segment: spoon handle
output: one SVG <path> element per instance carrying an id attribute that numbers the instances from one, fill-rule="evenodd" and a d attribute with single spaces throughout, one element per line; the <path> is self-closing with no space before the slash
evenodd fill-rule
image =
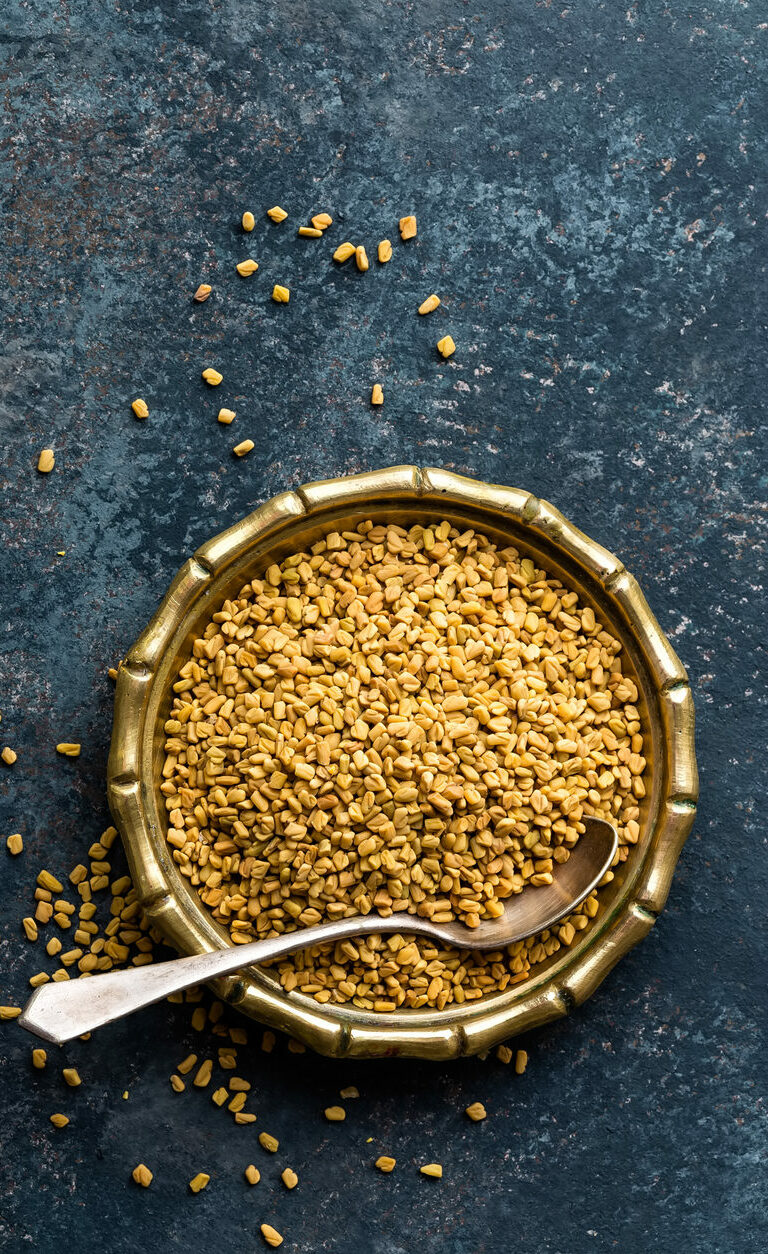
<path id="1" fill-rule="evenodd" d="M 405 927 L 402 915 L 389 916 L 370 915 L 366 917 L 356 916 L 295 931 L 272 938 L 192 956 L 71 981 L 50 982 L 38 988 L 28 1001 L 17 1023 L 32 1033 L 55 1044 L 61 1044 L 163 999 L 170 994 L 238 971 L 247 966 L 268 961 L 314 945 L 374 933 L 402 931 Z M 424 925 L 421 919 L 411 916 L 405 929 L 412 933 L 420 932 Z"/>

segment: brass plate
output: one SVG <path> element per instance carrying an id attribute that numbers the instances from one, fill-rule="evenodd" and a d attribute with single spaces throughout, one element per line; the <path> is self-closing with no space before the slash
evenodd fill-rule
<path id="1" fill-rule="evenodd" d="M 620 638 L 633 667 L 644 734 L 649 737 L 647 795 L 641 806 L 641 837 L 600 897 L 602 909 L 576 942 L 538 966 L 529 981 L 473 1003 L 437 1011 L 415 1010 L 382 1015 L 345 1006 L 321 1005 L 297 992 L 286 993 L 269 973 L 252 967 L 216 983 L 217 994 L 254 1019 L 284 1030 L 324 1054 L 335 1056 L 452 1058 L 485 1050 L 503 1039 L 561 1017 L 592 994 L 618 960 L 649 931 L 666 900 L 674 868 L 693 819 L 698 794 L 692 696 L 685 671 L 650 610 L 636 581 L 614 556 L 571 525 L 554 507 L 520 490 L 482 483 L 441 470 L 403 466 L 312 484 L 279 495 L 201 547 L 176 576 L 158 610 L 119 668 L 108 778 L 109 803 L 123 838 L 139 898 L 153 923 L 183 955 L 228 946 L 228 934 L 209 915 L 173 861 L 165 839 L 165 809 L 159 789 L 163 759 L 163 725 L 169 708 L 171 685 L 197 634 L 226 597 L 238 591 L 256 571 L 313 541 L 326 530 L 369 518 L 405 523 L 446 518 L 517 546 L 581 595 Z"/>

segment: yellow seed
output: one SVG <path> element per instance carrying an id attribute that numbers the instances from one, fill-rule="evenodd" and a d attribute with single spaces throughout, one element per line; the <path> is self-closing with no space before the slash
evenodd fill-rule
<path id="1" fill-rule="evenodd" d="M 483 1121 L 487 1116 L 487 1110 L 481 1102 L 476 1102 L 469 1105 L 466 1109 L 467 1116 L 474 1122 Z"/>
<path id="2" fill-rule="evenodd" d="M 361 244 L 355 249 L 356 262 L 358 270 L 365 273 L 369 268 L 369 263 L 365 249 Z"/>
<path id="3" fill-rule="evenodd" d="M 242 226 L 245 231 L 250 232 L 255 228 L 255 216 L 249 211 L 245 211 L 242 216 Z"/>
<path id="4" fill-rule="evenodd" d="M 248 1038 L 247 1029 L 240 1027 L 229 1027 L 229 1033 L 230 1039 L 234 1045 L 246 1045 L 248 1042 Z"/>
<path id="5" fill-rule="evenodd" d="M 50 1122 L 57 1128 L 62 1128 L 68 1125 L 70 1121 L 68 1117 L 61 1113 L 55 1113 L 50 1116 Z"/>
<path id="6" fill-rule="evenodd" d="M 324 1113 L 327 1120 L 333 1122 L 339 1122 L 344 1121 L 346 1117 L 346 1113 L 343 1107 L 337 1106 L 331 1106 L 325 1109 Z"/>
<path id="7" fill-rule="evenodd" d="M 302 237 L 311 238 L 322 238 L 323 231 L 314 227 L 307 227 L 303 226 L 298 229 L 298 235 Z"/>
<path id="8" fill-rule="evenodd" d="M 210 1081 L 212 1073 L 212 1060 L 205 1060 L 201 1065 L 196 1074 L 193 1080 L 193 1085 L 197 1087 L 206 1087 Z"/>
<path id="9" fill-rule="evenodd" d="M 81 745 L 78 743 L 63 742 L 56 745 L 56 751 L 63 756 L 76 757 L 80 755 L 81 749 Z"/>
<path id="10" fill-rule="evenodd" d="M 171 1086 L 175 1092 L 184 1092 L 186 1087 L 185 1083 L 180 1076 L 174 1073 L 170 1077 L 170 1082 Z"/>
<path id="11" fill-rule="evenodd" d="M 48 473 L 54 468 L 55 462 L 55 458 L 53 450 L 49 448 L 44 448 L 39 454 L 37 466 L 38 471 L 42 473 Z"/>
<path id="12" fill-rule="evenodd" d="M 292 1169 L 286 1168 L 282 1173 L 281 1178 L 285 1186 L 291 1191 L 298 1183 L 298 1176 Z"/>
<path id="13" fill-rule="evenodd" d="M 40 972 L 29 978 L 28 982 L 31 987 L 36 988 L 50 981 L 50 976 L 44 972 Z M 4 1016 L 0 1006 L 0 1020 L 4 1017 L 16 1017 L 16 1014 L 12 1015 Z M 15 1013 L 21 1013 L 19 1011 Z"/>
<path id="14" fill-rule="evenodd" d="M 47 1054 L 45 1050 L 41 1048 L 37 1048 L 32 1050 L 32 1064 L 35 1069 L 44 1069 L 47 1061 Z"/>
<path id="15" fill-rule="evenodd" d="M 272 1153 L 276 1152 L 279 1147 L 279 1142 L 277 1138 L 265 1132 L 261 1132 L 258 1137 L 260 1145 L 267 1151 Z"/>
<path id="16" fill-rule="evenodd" d="M 62 1074 L 66 1084 L 71 1087 L 77 1087 L 81 1085 L 82 1081 L 77 1069 L 73 1068 L 64 1068 Z"/>
<path id="17" fill-rule="evenodd" d="M 252 1186 L 256 1184 L 260 1181 L 260 1171 L 253 1165 L 251 1164 L 246 1167 L 244 1174 L 247 1181 Z"/>
<path id="18" fill-rule="evenodd" d="M 377 406 L 383 404 L 384 399 L 383 390 L 380 384 L 377 383 L 373 385 L 371 396 L 371 404 Z"/>
<path id="19" fill-rule="evenodd" d="M 420 1168 L 420 1172 L 426 1176 L 433 1178 L 442 1178 L 443 1170 L 442 1165 L 437 1163 L 425 1164 Z"/>
<path id="20" fill-rule="evenodd" d="M 265 1030 L 262 1036 L 261 1047 L 263 1052 L 271 1053 L 276 1042 L 275 1034 L 269 1030 Z"/>
<path id="21" fill-rule="evenodd" d="M 247 1094 L 244 1092 L 237 1092 L 228 1105 L 228 1110 L 234 1113 L 241 1113 L 247 1099 Z"/>
<path id="22" fill-rule="evenodd" d="M 11 1020 L 17 1018 L 21 1013 L 21 1008 L 10 1006 L 0 1006 L 0 1020 Z"/>
<path id="23" fill-rule="evenodd" d="M 126 1090 L 122 1092 L 122 1099 L 124 1100 L 128 1100 L 129 1098 L 129 1092 L 130 1091 Z"/>
<path id="24" fill-rule="evenodd" d="M 177 1070 L 180 1074 L 185 1075 L 189 1073 L 193 1069 L 197 1062 L 198 1056 L 193 1053 L 188 1056 L 184 1061 L 177 1066 Z"/>
<path id="25" fill-rule="evenodd" d="M 250 1112 L 238 1111 L 234 1114 L 235 1123 L 244 1125 L 252 1123 L 256 1121 L 256 1115 Z"/>
<path id="26" fill-rule="evenodd" d="M 437 346 L 438 350 L 444 358 L 447 358 L 455 352 L 456 346 L 451 336 L 450 335 L 446 335 L 438 341 Z"/>
<path id="27" fill-rule="evenodd" d="M 202 371 L 202 378 L 211 386 L 217 386 L 223 381 L 223 375 L 213 368 L 207 368 Z"/>
<path id="28" fill-rule="evenodd" d="M 23 851 L 23 840 L 21 834 L 12 834 L 7 837 L 6 845 L 9 853 L 15 856 L 19 854 Z"/>
<path id="29" fill-rule="evenodd" d="M 264 1223 L 260 1227 L 261 1234 L 268 1245 L 274 1248 L 279 1247 L 282 1243 L 284 1238 L 275 1228 L 268 1224 Z"/>
<path id="30" fill-rule="evenodd" d="M 200 1006 L 194 1010 L 191 1020 L 191 1026 L 196 1031 L 202 1031 L 205 1026 L 207 1018 L 207 1013 L 204 1007 Z"/>
<path id="31" fill-rule="evenodd" d="M 143 398 L 137 398 L 131 402 L 131 407 L 135 416 L 139 419 L 146 419 L 149 415 L 149 410 L 147 404 Z"/>
<path id="32" fill-rule="evenodd" d="M 229 1082 L 229 1087 L 232 1092 L 249 1092 L 251 1088 L 250 1082 L 240 1077 L 234 1076 Z"/>
<path id="33" fill-rule="evenodd" d="M 224 425 L 228 425 L 232 423 L 236 416 L 236 411 L 233 411 L 226 408 L 221 408 L 217 416 L 218 422 Z"/>
<path id="34" fill-rule="evenodd" d="M 227 1100 L 229 1096 L 227 1089 L 222 1087 L 212 1093 L 212 1100 L 217 1106 L 221 1107 Z"/>
<path id="35" fill-rule="evenodd" d="M 153 1174 L 150 1169 L 146 1167 L 143 1163 L 139 1163 L 132 1171 L 132 1177 L 135 1183 L 145 1188 L 149 1187 L 153 1178 Z"/>
<path id="36" fill-rule="evenodd" d="M 22 921 L 22 925 L 28 940 L 32 941 L 36 941 L 38 937 L 38 930 L 37 925 L 34 919 L 30 917 L 25 917 Z"/>
<path id="37" fill-rule="evenodd" d="M 279 223 L 285 220 L 288 216 L 287 212 L 277 205 L 267 211 L 267 214 L 274 223 Z"/>
<path id="38" fill-rule="evenodd" d="M 290 298 L 290 290 L 286 287 L 277 284 L 273 286 L 272 299 L 277 303 L 288 303 Z"/>
<path id="39" fill-rule="evenodd" d="M 513 1052 L 507 1045 L 500 1045 L 496 1051 L 496 1056 L 499 1061 L 506 1065 L 508 1065 L 512 1060 Z"/>
<path id="40" fill-rule="evenodd" d="M 37 877 L 37 883 L 40 888 L 47 890 L 53 893 L 61 893 L 63 890 L 63 884 L 45 869 L 40 871 Z"/>
<path id="41" fill-rule="evenodd" d="M 401 238 L 405 241 L 416 236 L 417 232 L 417 221 L 415 216 L 408 215 L 399 219 L 399 227 Z"/>
<path id="42" fill-rule="evenodd" d="M 386 1155 L 382 1155 L 376 1160 L 375 1165 L 380 1171 L 386 1174 L 392 1172 L 396 1164 L 396 1158 Z"/>
<path id="43" fill-rule="evenodd" d="M 236 271 L 243 277 L 249 277 L 259 269 L 259 264 L 250 258 L 236 264 Z"/>
<path id="44" fill-rule="evenodd" d="M 212 290 L 211 286 L 203 283 L 199 285 L 194 295 L 193 299 L 201 303 L 208 299 Z"/>
<path id="45" fill-rule="evenodd" d="M 192 1192 L 196 1194 L 206 1188 L 210 1180 L 210 1176 L 203 1172 L 199 1172 L 189 1181 L 189 1187 Z"/>
<path id="46" fill-rule="evenodd" d="M 379 243 L 377 253 L 378 261 L 383 264 L 388 262 L 392 256 L 392 245 L 390 239 L 384 239 Z"/>
<path id="47" fill-rule="evenodd" d="M 315 215 L 311 218 L 312 225 L 318 230 L 323 231 L 333 223 L 333 218 L 328 214 L 322 211 L 322 213 Z"/>
<path id="48" fill-rule="evenodd" d="M 515 1072 L 519 1075 L 523 1074 L 526 1069 L 528 1061 L 528 1053 L 524 1050 L 518 1050 L 515 1059 Z"/>
<path id="49" fill-rule="evenodd" d="M 340 1090 L 340 1095 L 342 1099 L 352 1099 L 359 1098 L 360 1094 L 356 1086 L 349 1086 Z"/>
<path id="50" fill-rule="evenodd" d="M 356 249 L 352 243 L 348 242 L 344 242 L 337 247 L 333 254 L 333 260 L 340 263 L 345 262 L 355 255 Z"/>
<path id="51" fill-rule="evenodd" d="M 440 299 L 436 294 L 432 294 L 424 300 L 417 310 L 420 315 L 425 315 L 436 309 L 441 303 Z"/>

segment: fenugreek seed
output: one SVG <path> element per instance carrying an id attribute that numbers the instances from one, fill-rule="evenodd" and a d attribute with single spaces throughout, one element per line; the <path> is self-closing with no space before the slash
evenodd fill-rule
<path id="1" fill-rule="evenodd" d="M 311 217 L 312 226 L 321 231 L 321 232 L 328 228 L 333 223 L 333 219 L 329 214 L 322 212 Z"/>
<path id="2" fill-rule="evenodd" d="M 323 234 L 323 231 L 314 227 L 307 227 L 303 226 L 298 228 L 298 235 L 302 237 L 311 238 L 321 238 Z"/>
<path id="3" fill-rule="evenodd" d="M 384 399 L 382 386 L 378 383 L 373 385 L 371 396 L 371 404 L 377 406 L 383 404 Z"/>
<path id="4" fill-rule="evenodd" d="M 375 1165 L 381 1172 L 387 1174 L 392 1172 L 396 1164 L 396 1158 L 386 1155 L 382 1155 L 376 1160 Z"/>
<path id="5" fill-rule="evenodd" d="M 23 851 L 23 840 L 21 834 L 12 834 L 7 837 L 6 845 L 9 853 L 15 856 L 19 854 Z"/>
<path id="6" fill-rule="evenodd" d="M 37 464 L 38 471 L 42 473 L 49 473 L 54 468 L 55 462 L 55 456 L 53 450 L 48 447 L 40 451 Z"/>
<path id="7" fill-rule="evenodd" d="M 242 227 L 247 232 L 251 232 L 255 226 L 255 216 L 249 211 L 245 211 L 242 216 Z"/>
<path id="8" fill-rule="evenodd" d="M 261 1180 L 260 1171 L 253 1164 L 249 1164 L 244 1171 L 245 1178 L 250 1185 L 255 1185 Z"/>
<path id="9" fill-rule="evenodd" d="M 515 1057 L 515 1070 L 516 1074 L 520 1075 L 524 1073 L 526 1069 L 528 1061 L 528 1053 L 524 1050 L 518 1050 Z"/>
<path id="10" fill-rule="evenodd" d="M 40 871 L 37 877 L 37 884 L 42 888 L 54 893 L 60 893 L 64 890 L 62 883 L 48 871 L 44 869 Z"/>
<path id="11" fill-rule="evenodd" d="M 6 765 L 11 766 L 17 761 L 17 755 L 15 751 L 6 745 L 0 753 L 0 758 Z"/>
<path id="12" fill-rule="evenodd" d="M 359 271 L 364 272 L 369 269 L 369 263 L 364 246 L 360 245 L 355 248 L 356 265 Z"/>
<path id="13" fill-rule="evenodd" d="M 240 1027 L 231 1027 L 228 1029 L 230 1039 L 234 1045 L 248 1045 L 248 1036 L 247 1029 Z"/>
<path id="14" fill-rule="evenodd" d="M 454 353 L 456 348 L 454 341 L 450 335 L 446 335 L 439 340 L 437 344 L 437 348 L 441 355 L 446 359 Z"/>
<path id="15" fill-rule="evenodd" d="M 260 1227 L 261 1234 L 268 1245 L 274 1248 L 279 1247 L 282 1243 L 284 1238 L 276 1229 L 267 1223 L 263 1223 Z"/>
<path id="16" fill-rule="evenodd" d="M 420 1167 L 421 1174 L 433 1178 L 442 1178 L 443 1170 L 442 1165 L 437 1163 L 431 1163 Z"/>
<path id="17" fill-rule="evenodd" d="M 185 1075 L 189 1073 L 195 1066 L 198 1060 L 198 1056 L 193 1053 L 188 1056 L 183 1062 L 177 1065 L 177 1070 L 180 1074 Z"/>
<path id="18" fill-rule="evenodd" d="M 194 1010 L 191 1019 L 191 1025 L 194 1031 L 202 1031 L 205 1026 L 207 1019 L 207 1013 L 204 1007 L 200 1006 Z"/>
<path id="19" fill-rule="evenodd" d="M 37 925 L 34 919 L 30 917 L 25 917 L 22 921 L 22 926 L 28 940 L 33 942 L 37 940 L 38 936 L 38 930 Z"/>
<path id="20" fill-rule="evenodd" d="M 344 263 L 356 254 L 356 248 L 351 242 L 342 242 L 336 249 L 333 254 L 333 260 L 339 263 Z"/>
<path id="21" fill-rule="evenodd" d="M 476 1102 L 471 1104 L 467 1107 L 465 1112 L 472 1122 L 476 1122 L 484 1120 L 487 1116 L 487 1110 L 481 1102 Z"/>
<path id="22" fill-rule="evenodd" d="M 220 424 L 227 425 L 231 424 L 234 420 L 236 416 L 236 412 L 226 408 L 221 408 L 217 416 L 217 419 Z"/>
<path id="23" fill-rule="evenodd" d="M 408 215 L 399 219 L 399 229 L 402 240 L 407 240 L 416 236 L 417 232 L 417 221 L 415 216 Z"/>
<path id="24" fill-rule="evenodd" d="M 235 1123 L 243 1125 L 252 1123 L 256 1121 L 257 1116 L 251 1112 L 237 1111 L 234 1116 Z"/>
<path id="25" fill-rule="evenodd" d="M 210 285 L 202 283 L 199 286 L 194 294 L 194 300 L 201 303 L 208 299 L 212 291 L 212 287 Z"/>
<path id="26" fill-rule="evenodd" d="M 50 1122 L 57 1128 L 62 1128 L 68 1125 L 70 1121 L 68 1117 L 61 1113 L 55 1113 L 50 1116 Z"/>
<path id="27" fill-rule="evenodd" d="M 207 1187 L 210 1180 L 210 1176 L 207 1173 L 199 1172 L 190 1180 L 189 1185 L 190 1190 L 196 1194 Z"/>
<path id="28" fill-rule="evenodd" d="M 193 1080 L 194 1087 L 206 1087 L 210 1081 L 212 1073 L 212 1064 L 211 1060 L 205 1060 L 201 1065 L 196 1074 Z"/>
<path id="29" fill-rule="evenodd" d="M 275 284 L 272 293 L 272 299 L 277 303 L 289 303 L 290 297 L 290 290 L 286 287 L 281 285 Z"/>
<path id="30" fill-rule="evenodd" d="M 217 1106 L 221 1107 L 227 1100 L 229 1096 L 227 1089 L 222 1087 L 212 1093 L 212 1100 Z"/>
<path id="31" fill-rule="evenodd" d="M 340 1090 L 340 1097 L 343 1099 L 354 1099 L 359 1098 L 360 1094 L 356 1086 L 349 1086 Z"/>
<path id="32" fill-rule="evenodd" d="M 378 244 L 377 255 L 379 263 L 385 264 L 392 258 L 392 245 L 390 239 L 384 239 Z"/>
<path id="33" fill-rule="evenodd" d="M 136 1184 L 144 1188 L 148 1188 L 153 1180 L 153 1174 L 151 1170 L 142 1163 L 140 1163 L 132 1171 L 132 1178 Z"/>
<path id="34" fill-rule="evenodd" d="M 253 450 L 255 446 L 254 441 L 250 439 L 246 439 L 233 447 L 233 453 L 238 457 L 243 457 Z"/>
<path id="35" fill-rule="evenodd" d="M 324 1114 L 326 1119 L 331 1122 L 339 1122 L 344 1121 L 346 1117 L 346 1113 L 343 1107 L 339 1106 L 330 1106 L 325 1109 Z"/>
<path id="36" fill-rule="evenodd" d="M 216 386 L 220 385 L 223 379 L 223 375 L 218 371 L 210 367 L 202 370 L 202 378 L 211 386 Z"/>
<path id="37" fill-rule="evenodd" d="M 247 1094 L 244 1092 L 237 1092 L 228 1105 L 228 1110 L 234 1113 L 239 1113 L 242 1111 L 247 1099 Z"/>
<path id="38" fill-rule="evenodd" d="M 298 1183 L 298 1176 L 291 1168 L 285 1168 L 281 1175 L 281 1178 L 286 1188 L 290 1190 L 294 1189 Z"/>
<path id="39" fill-rule="evenodd" d="M 47 1061 L 47 1054 L 45 1049 L 37 1048 L 32 1050 L 32 1064 L 35 1069 L 44 1069 Z"/>
<path id="40" fill-rule="evenodd" d="M 425 315 L 435 310 L 441 303 L 440 299 L 436 294 L 432 294 L 424 300 L 417 310 L 420 315 Z"/>
<path id="41" fill-rule="evenodd" d="M 185 1083 L 180 1076 L 174 1073 L 170 1077 L 170 1082 L 171 1086 L 176 1093 L 185 1091 L 186 1086 Z"/>
<path id="42" fill-rule="evenodd" d="M 243 277 L 248 277 L 255 273 L 259 268 L 258 263 L 254 260 L 249 258 L 237 263 L 236 267 L 237 273 Z"/>
<path id="43" fill-rule="evenodd" d="M 279 206 L 275 206 L 267 211 L 267 215 L 274 223 L 279 223 L 285 220 L 289 214 Z"/>
<path id="44" fill-rule="evenodd" d="M 21 1008 L 6 1005 L 4 1006 L 0 1006 L 0 1020 L 11 1020 L 17 1018 L 21 1013 Z"/>
<path id="45" fill-rule="evenodd" d="M 512 1061 L 513 1055 L 513 1051 L 508 1046 L 501 1044 L 496 1051 L 496 1056 L 499 1061 L 506 1065 L 507 1065 Z"/>
<path id="46" fill-rule="evenodd" d="M 78 1087 L 82 1083 L 81 1078 L 76 1068 L 64 1068 L 62 1074 L 66 1084 L 71 1087 Z"/>
<path id="47" fill-rule="evenodd" d="M 258 1140 L 261 1146 L 270 1153 L 276 1153 L 279 1147 L 279 1142 L 277 1138 L 265 1132 L 259 1134 Z"/>
<path id="48" fill-rule="evenodd" d="M 251 1088 L 251 1083 L 241 1077 L 235 1076 L 230 1079 L 229 1083 L 229 1087 L 232 1092 L 249 1092 Z"/>
<path id="49" fill-rule="evenodd" d="M 262 1052 L 271 1053 L 276 1042 L 275 1034 L 269 1030 L 265 1030 L 262 1036 L 261 1045 Z"/>
<path id="50" fill-rule="evenodd" d="M 149 415 L 149 410 L 146 401 L 141 398 L 136 398 L 131 402 L 131 407 L 136 418 L 141 419 L 146 419 Z"/>
<path id="51" fill-rule="evenodd" d="M 81 745 L 78 743 L 62 742 L 56 745 L 56 752 L 64 756 L 71 757 L 76 757 L 80 755 L 81 749 Z"/>

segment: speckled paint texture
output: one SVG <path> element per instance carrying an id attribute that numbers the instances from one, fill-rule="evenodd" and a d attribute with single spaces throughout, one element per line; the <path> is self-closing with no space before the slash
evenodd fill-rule
<path id="1" fill-rule="evenodd" d="M 766 1166 L 765 824 L 766 242 L 768 20 L 759 2 L 560 2 L 284 3 L 7 0 L 0 21 L 2 255 L 0 740 L 19 751 L 16 767 L 0 769 L 0 833 L 22 832 L 25 854 L 2 861 L 0 1001 L 22 1001 L 30 974 L 51 962 L 20 933 L 39 866 L 66 873 L 108 822 L 104 783 L 113 694 L 106 674 L 151 615 L 174 571 L 198 544 L 282 488 L 315 478 L 412 460 L 526 488 L 551 500 L 634 571 L 690 672 L 697 706 L 702 805 L 660 922 L 582 1010 L 525 1041 L 532 1059 L 523 1078 L 496 1062 L 366 1064 L 240 1051 L 259 1123 L 240 1129 L 201 1092 L 171 1093 L 167 1077 L 195 1041 L 186 1007 L 163 1005 L 52 1056 L 47 1073 L 30 1069 L 31 1040 L 13 1023 L 0 1027 L 0 1248 L 13 1252 L 257 1251 L 263 1220 L 285 1233 L 284 1250 L 352 1254 L 598 1254 L 760 1254 L 768 1245 Z M 331 264 L 330 251 L 345 238 L 374 247 L 386 235 L 395 243 L 393 262 L 363 274 Z M 350 1082 L 361 1090 L 343 1125 L 325 1124 L 321 1111 Z M 296 226 L 321 209 L 336 219 L 324 241 L 297 240 Z M 396 220 L 417 213 L 419 238 L 400 245 Z M 63 1062 L 79 1065 L 85 1083 L 75 1094 L 59 1078 Z M 255 1142 L 260 1129 L 280 1136 L 281 1154 L 266 1156 Z M 147 1192 L 129 1181 L 138 1160 L 156 1172 Z M 208 1190 L 192 1198 L 185 1184 L 200 1169 L 212 1174 Z M 79 761 L 56 757 L 57 740 L 82 741 Z M 445 303 L 428 319 L 414 309 L 433 290 Z M 37 475 L 37 452 L 54 447 L 55 472 Z M 461 1112 L 479 1098 L 490 1114 L 475 1126 Z M 442 1160 L 443 1181 L 421 1178 L 418 1164 Z M 274 281 L 292 288 L 289 307 L 268 300 Z M 385 1151 L 399 1160 L 387 1178 L 370 1166 Z M 434 343 L 449 332 L 458 351 L 444 363 Z M 277 228 L 263 214 L 276 201 L 292 216 Z M 251 255 L 260 272 L 242 281 L 233 266 Z M 199 375 L 213 364 L 225 382 L 211 391 Z M 230 448 L 250 436 L 257 449 L 240 462 Z M 301 1178 L 291 1194 L 278 1181 L 285 1164 Z M 203 279 L 215 288 L 206 305 L 189 298 Z M 369 407 L 372 381 L 384 383 L 384 407 Z M 250 1190 L 241 1175 L 252 1160 L 263 1176 Z M 221 404 L 238 411 L 230 428 L 214 420 Z M 151 407 L 143 424 L 129 410 L 137 395 Z M 60 1133 L 47 1120 L 57 1108 L 73 1118 Z M 238 225 L 244 208 L 257 215 L 250 237 Z"/>

